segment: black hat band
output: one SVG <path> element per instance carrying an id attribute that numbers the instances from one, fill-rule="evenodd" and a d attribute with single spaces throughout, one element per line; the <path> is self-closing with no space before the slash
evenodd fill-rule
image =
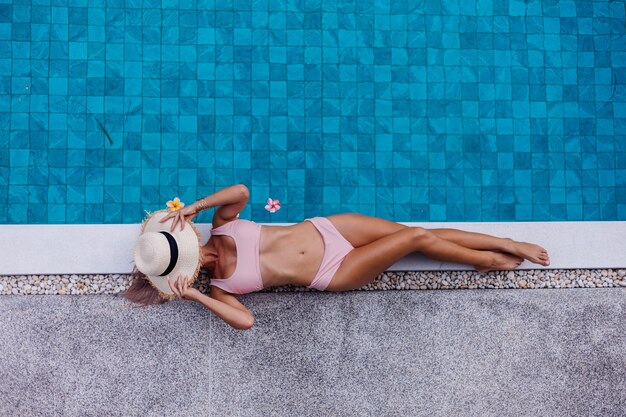
<path id="1" fill-rule="evenodd" d="M 164 276 L 170 273 L 174 268 L 177 262 L 178 258 L 178 248 L 177 243 L 173 236 L 169 233 L 164 231 L 159 231 L 167 238 L 170 248 L 170 262 L 168 266 L 165 271 L 158 276 Z"/>

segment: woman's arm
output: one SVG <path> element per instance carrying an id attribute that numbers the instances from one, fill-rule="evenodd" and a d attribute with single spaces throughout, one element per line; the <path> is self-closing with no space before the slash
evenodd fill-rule
<path id="1" fill-rule="evenodd" d="M 228 304 L 208 296 L 200 292 L 193 299 L 203 305 L 235 329 L 244 330 L 250 329 L 254 324 L 254 318 L 251 313 L 243 311 Z"/>
<path id="2" fill-rule="evenodd" d="M 222 220 L 228 220 L 233 218 L 240 212 L 241 212 L 247 203 L 249 196 L 248 188 L 242 184 L 237 184 L 221 190 L 211 195 L 199 200 L 192 204 L 197 214 L 204 209 L 220 206 L 214 215 L 219 217 Z M 217 226 L 214 218 L 213 226 Z"/>
<path id="3" fill-rule="evenodd" d="M 254 324 L 254 317 L 251 312 L 232 295 L 215 286 L 211 286 L 211 294 L 217 298 L 208 297 L 197 289 L 191 287 L 186 276 L 179 275 L 178 279 L 168 278 L 168 283 L 171 289 L 176 295 L 185 300 L 192 300 L 200 303 L 217 315 L 234 328 L 244 330 L 250 329 Z M 220 297 L 221 300 L 215 299 Z"/>
<path id="4" fill-rule="evenodd" d="M 184 230 L 185 220 L 191 220 L 201 211 L 210 207 L 220 206 L 214 214 L 212 222 L 213 227 L 218 227 L 227 222 L 235 219 L 238 213 L 241 212 L 247 203 L 249 196 L 248 188 L 242 184 L 237 184 L 221 190 L 209 196 L 199 200 L 188 206 L 170 213 L 158 222 L 163 223 L 171 218 L 174 218 L 171 228 L 171 232 L 175 229 L 177 222 L 180 221 L 181 230 Z"/>

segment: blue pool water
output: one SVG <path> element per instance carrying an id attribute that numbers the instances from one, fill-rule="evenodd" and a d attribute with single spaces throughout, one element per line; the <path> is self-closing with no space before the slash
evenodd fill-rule
<path id="1" fill-rule="evenodd" d="M 417 0 L 413 1 L 261 0 L 156 1 L 152 0 L 0 0 L 0 223 L 136 223 L 177 195 L 186 204 L 236 182 L 247 184 L 252 200 L 241 216 L 260 222 L 293 222 L 317 215 L 354 211 L 400 221 L 515 221 L 626 220 L 626 25 L 624 1 Z M 281 200 L 282 209 L 271 215 L 264 208 L 267 197 Z"/>

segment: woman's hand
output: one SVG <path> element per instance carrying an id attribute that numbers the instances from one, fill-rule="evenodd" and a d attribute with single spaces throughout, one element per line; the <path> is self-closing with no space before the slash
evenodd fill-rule
<path id="1" fill-rule="evenodd" d="M 200 291 L 195 288 L 191 288 L 187 276 L 179 275 L 178 279 L 175 280 L 168 276 L 168 283 L 170 287 L 175 294 L 182 299 L 187 300 L 195 300 Z"/>
<path id="2" fill-rule="evenodd" d="M 174 218 L 171 229 L 170 231 L 174 231 L 177 222 L 180 221 L 181 231 L 182 231 L 187 220 L 191 221 L 191 220 L 197 216 L 197 213 L 195 205 L 190 205 L 178 210 L 172 212 L 168 214 L 162 219 L 158 223 L 162 223 L 166 221 L 171 218 Z"/>

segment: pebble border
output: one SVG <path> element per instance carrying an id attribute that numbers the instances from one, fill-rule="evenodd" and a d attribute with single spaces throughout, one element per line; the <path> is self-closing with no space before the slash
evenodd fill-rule
<path id="1" fill-rule="evenodd" d="M 502 289 L 569 288 L 593 288 L 626 287 L 626 269 L 561 269 L 549 270 L 494 271 L 479 273 L 475 271 L 428 271 L 386 272 L 380 275 L 372 282 L 355 291 L 391 290 L 479 289 Z M 66 275 L 0 275 L 0 295 L 68 295 L 115 294 L 123 291 L 130 286 L 131 274 L 92 274 L 86 275 L 68 274 Z M 258 292 L 280 292 L 319 291 L 300 286 L 288 285 L 268 288 Z M 203 271 L 193 285 L 206 295 L 209 291 L 209 278 Z"/>

